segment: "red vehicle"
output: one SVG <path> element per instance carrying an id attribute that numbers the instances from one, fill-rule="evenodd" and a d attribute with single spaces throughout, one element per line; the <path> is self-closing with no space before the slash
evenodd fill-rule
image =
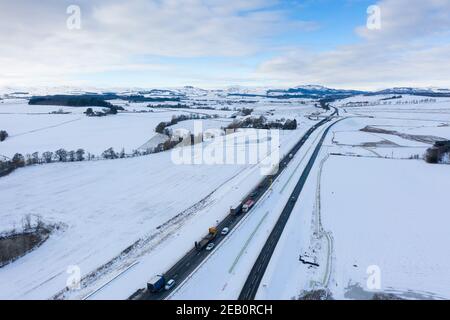
<path id="1" fill-rule="evenodd" d="M 252 208 L 255 203 L 254 200 L 250 199 L 246 201 L 242 208 L 242 210 L 245 214 L 246 213 Z"/>

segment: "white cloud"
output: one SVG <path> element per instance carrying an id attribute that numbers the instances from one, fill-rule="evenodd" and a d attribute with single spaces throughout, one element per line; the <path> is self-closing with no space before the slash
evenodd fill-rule
<path id="1" fill-rule="evenodd" d="M 175 57 L 244 56 L 258 52 L 270 38 L 280 32 L 290 28 L 310 28 L 312 24 L 299 22 L 293 23 L 284 18 L 285 12 L 270 8 L 277 0 L 260 0 L 238 1 L 216 0 L 205 1 L 199 0 L 134 0 L 122 1 L 80 0 L 76 3 L 81 7 L 82 23 L 82 30 L 67 30 L 66 25 L 66 9 L 73 1 L 44 0 L 44 1 L 21 0 L 0 3 L 0 72 L 2 84 L 20 83 L 28 82 L 35 84 L 39 82 L 66 81 L 69 77 L 80 74 L 116 70 L 136 70 L 136 57 L 151 56 Z M 143 64 L 143 70 L 157 68 L 158 66 Z M 175 66 L 165 66 L 170 69 Z"/>
<path id="2" fill-rule="evenodd" d="M 332 86 L 368 89 L 399 85 L 424 86 L 430 85 L 450 87 L 450 46 L 450 0 L 383 0 L 376 3 L 381 7 L 382 30 L 369 30 L 362 26 L 354 29 L 361 39 L 358 44 L 337 47 L 333 50 L 317 52 L 304 48 L 286 48 L 279 56 L 264 62 L 252 74 L 245 62 L 250 55 L 271 51 L 277 35 L 294 31 L 307 31 L 318 27 L 312 22 L 294 21 L 287 18 L 287 13 L 273 6 L 280 0 L 250 0 L 246 1 L 204 0 L 76 0 L 82 12 L 82 30 L 71 31 L 66 28 L 67 6 L 76 2 L 72 0 L 18 0 L 0 2 L 0 85 L 50 85 L 71 84 L 74 79 L 84 79 L 88 76 L 110 71 L 131 72 L 145 72 L 157 79 L 164 78 L 167 82 L 204 84 L 227 83 L 291 85 L 305 83 L 319 83 Z M 191 58 L 228 57 L 233 60 L 230 67 L 224 65 L 221 70 L 207 70 L 207 64 L 199 70 L 162 60 L 145 59 L 153 56 L 158 56 L 168 59 Z M 120 85 L 121 79 L 116 79 L 116 84 Z M 122 80 L 132 84 L 130 79 Z"/>
<path id="3" fill-rule="evenodd" d="M 377 3 L 381 11 L 382 28 L 376 31 L 361 27 L 357 28 L 357 33 L 369 41 L 383 42 L 396 41 L 400 41 L 404 42 L 411 41 L 415 41 L 427 37 L 445 34 L 449 35 L 450 27 L 450 1 L 446 0 L 429 0 L 425 1 L 417 0 L 384 0 Z"/>
<path id="4" fill-rule="evenodd" d="M 415 86 L 428 86 L 432 85 L 450 87 L 450 40 L 450 1 L 446 0 L 385 0 L 377 3 L 381 9 L 381 30 L 370 30 L 364 27 L 359 27 L 355 30 L 361 37 L 361 42 L 357 44 L 339 47 L 331 51 L 316 53 L 303 48 L 293 48 L 287 53 L 262 63 L 255 74 L 256 77 L 284 84 L 317 83 L 346 88 L 374 89 L 392 86 L 404 85 Z"/>

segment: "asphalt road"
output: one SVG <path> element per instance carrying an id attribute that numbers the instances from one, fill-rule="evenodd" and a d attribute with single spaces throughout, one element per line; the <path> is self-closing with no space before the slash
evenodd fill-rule
<path id="1" fill-rule="evenodd" d="M 322 120 L 310 128 L 303 136 L 300 140 L 280 162 L 279 169 L 276 174 L 265 177 L 261 183 L 250 193 L 253 196 L 249 196 L 241 202 L 244 203 L 251 198 L 257 202 L 270 187 L 273 180 L 280 175 L 292 159 L 289 154 L 295 155 L 312 133 L 324 124 L 331 120 L 337 113 L 336 108 L 334 113 L 328 117 Z M 164 274 L 165 280 L 174 279 L 177 285 L 184 281 L 195 269 L 211 252 L 204 249 L 199 252 L 195 247 L 191 250 Z M 213 241 L 217 246 L 226 236 L 219 234 L 224 227 L 228 227 L 231 231 L 246 214 L 241 213 L 237 215 L 229 215 L 217 225 L 218 234 Z M 161 300 L 166 298 L 170 293 L 170 291 L 161 290 L 161 292 L 153 293 L 145 289 L 141 289 L 134 293 L 129 299 L 138 300 Z M 148 277 L 150 279 L 155 275 L 149 274 Z"/>
<path id="2" fill-rule="evenodd" d="M 305 184 L 311 170 L 316 160 L 326 136 L 330 129 L 336 122 L 335 122 L 326 129 L 323 134 L 304 170 L 279 218 L 276 223 L 252 268 L 241 292 L 238 299 L 241 300 L 253 300 L 255 297 L 262 279 L 278 242 L 289 218 L 300 194 Z"/>

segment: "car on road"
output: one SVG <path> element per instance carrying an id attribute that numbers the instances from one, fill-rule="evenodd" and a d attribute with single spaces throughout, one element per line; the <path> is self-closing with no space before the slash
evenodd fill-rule
<path id="1" fill-rule="evenodd" d="M 256 202 L 252 199 L 250 199 L 246 201 L 242 208 L 242 212 L 245 213 L 246 213 L 252 208 L 255 203 Z"/>
<path id="2" fill-rule="evenodd" d="M 165 290 L 168 291 L 172 289 L 175 285 L 175 281 L 174 279 L 170 279 L 166 284 L 165 286 Z"/>
<path id="3" fill-rule="evenodd" d="M 223 235 L 227 235 L 229 233 L 229 229 L 230 228 L 226 227 L 222 229 L 221 234 Z"/>
<path id="4" fill-rule="evenodd" d="M 206 248 L 207 251 L 210 251 L 214 248 L 215 244 L 213 243 L 209 243 Z"/>

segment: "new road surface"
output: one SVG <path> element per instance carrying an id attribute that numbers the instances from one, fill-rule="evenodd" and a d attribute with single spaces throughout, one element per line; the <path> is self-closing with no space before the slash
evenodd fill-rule
<path id="1" fill-rule="evenodd" d="M 248 200 L 251 199 L 257 202 L 271 186 L 272 181 L 280 175 L 292 159 L 294 154 L 300 149 L 313 132 L 323 125 L 331 120 L 338 112 L 336 108 L 335 111 L 328 117 L 322 120 L 310 128 L 303 136 L 300 140 L 280 162 L 279 169 L 276 174 L 264 178 L 264 179 L 242 203 L 244 203 Z M 187 278 L 201 263 L 211 252 L 204 249 L 198 251 L 195 247 L 182 258 L 163 275 L 166 280 L 174 279 L 178 285 Z M 268 260 L 264 259 L 259 263 L 261 256 L 258 259 L 256 267 L 265 265 L 264 270 L 259 270 L 259 272 L 252 270 L 252 274 L 256 276 L 250 281 L 253 285 L 246 285 L 244 289 L 249 288 L 251 293 L 256 290 L 269 260 L 272 252 L 269 248 L 275 247 L 279 237 L 273 237 L 274 230 L 268 240 L 272 243 L 269 247 L 260 254 L 266 254 L 270 253 Z M 237 225 L 244 215 L 240 212 L 229 215 L 217 225 L 218 234 L 213 240 L 216 246 L 227 236 L 221 234 L 221 230 L 226 227 L 230 230 Z M 169 291 L 162 290 L 155 293 L 145 289 L 140 289 L 129 298 L 135 300 L 159 300 L 164 299 L 169 295 Z M 284 225 L 280 220 L 287 219 L 285 210 L 274 228 L 281 234 Z M 323 137 L 313 155 L 314 160 L 323 141 Z M 252 298 L 252 293 L 248 295 L 243 298 Z M 310 159 L 311 165 L 315 162 Z M 149 279 L 153 276 L 149 274 Z M 252 288 L 256 285 L 256 289 Z"/>

